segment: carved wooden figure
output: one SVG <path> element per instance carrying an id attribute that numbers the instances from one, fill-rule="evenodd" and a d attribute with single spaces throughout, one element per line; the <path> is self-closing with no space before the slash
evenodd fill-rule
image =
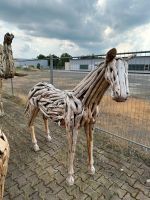
<path id="1" fill-rule="evenodd" d="M 0 116 L 3 116 L 4 114 L 3 104 L 2 99 L 2 87 L 3 79 L 7 79 L 12 78 L 15 76 L 24 76 L 28 74 L 25 74 L 18 73 L 15 71 L 14 58 L 13 60 L 12 46 L 11 48 L 12 41 L 14 37 L 14 35 L 9 33 L 6 33 L 4 37 L 3 45 L 0 44 Z"/>
<path id="2" fill-rule="evenodd" d="M 3 199 L 4 189 L 5 178 L 7 173 L 8 164 L 9 156 L 9 146 L 6 136 L 5 137 L 4 133 L 1 132 L 1 129 L 0 132 L 0 198 L 1 200 Z"/>
<path id="3" fill-rule="evenodd" d="M 77 139 L 78 133 L 79 128 L 83 126 L 85 130 L 87 140 L 88 154 L 88 167 L 91 174 L 95 173 L 94 163 L 93 156 L 93 134 L 94 126 L 98 112 L 98 107 L 101 100 L 106 90 L 111 86 L 113 99 L 116 101 L 121 102 L 126 101 L 129 93 L 128 84 L 128 64 L 126 60 L 122 58 L 116 58 L 116 48 L 110 50 L 107 54 L 104 62 L 100 64 L 97 68 L 92 71 L 70 92 L 57 89 L 52 85 L 44 82 L 41 82 L 35 85 L 30 91 L 28 96 L 28 100 L 26 108 L 25 113 L 29 115 L 29 121 L 28 125 L 31 130 L 32 142 L 34 146 L 34 150 L 38 152 L 39 148 L 36 138 L 34 128 L 34 121 L 39 111 L 42 113 L 45 126 L 46 137 L 49 142 L 51 140 L 50 131 L 48 125 L 48 118 L 56 122 L 61 126 L 65 126 L 68 140 L 68 147 L 69 145 L 68 156 L 69 163 L 68 170 L 68 175 L 67 180 L 70 185 L 74 185 L 74 178 L 73 176 L 74 172 L 73 165 L 75 153 Z"/>
<path id="4" fill-rule="evenodd" d="M 0 116 L 4 115 L 4 112 L 2 100 L 2 81 L 5 77 L 5 79 L 9 78 L 13 78 L 15 74 L 15 69 L 14 64 L 12 51 L 11 44 L 14 37 L 14 35 L 12 34 L 6 33 L 4 37 L 3 45 L 0 45 Z"/>

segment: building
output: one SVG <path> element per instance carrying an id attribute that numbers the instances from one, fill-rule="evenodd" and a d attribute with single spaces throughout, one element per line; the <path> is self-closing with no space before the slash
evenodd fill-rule
<path id="1" fill-rule="evenodd" d="M 68 64 L 65 63 L 65 70 L 81 70 L 90 71 L 96 67 L 99 63 L 103 62 L 104 59 L 102 58 L 95 59 L 85 58 L 81 58 L 77 59 L 71 59 L 70 62 L 66 63 Z"/>
<path id="2" fill-rule="evenodd" d="M 35 59 L 28 59 L 30 60 L 26 59 L 14 59 L 15 66 L 18 67 L 27 68 L 31 66 L 34 67 L 44 68 L 48 68 L 48 60 L 44 59 L 46 60 L 42 59 L 43 60 Z"/>
<path id="3" fill-rule="evenodd" d="M 100 57 L 102 58 L 95 58 L 93 59 L 89 58 L 85 58 L 71 59 L 65 66 L 65 70 L 77 70 L 86 71 L 90 71 L 95 68 L 98 64 L 104 61 L 104 58 Z M 139 56 L 137 55 L 136 57 L 130 60 L 129 61 L 129 70 L 146 70 L 150 71 L 150 56 Z"/>

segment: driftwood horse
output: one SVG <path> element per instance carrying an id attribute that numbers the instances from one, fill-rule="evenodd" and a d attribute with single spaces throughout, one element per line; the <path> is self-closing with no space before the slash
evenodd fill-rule
<path id="1" fill-rule="evenodd" d="M 95 172 L 93 156 L 93 134 L 94 126 L 98 112 L 98 106 L 105 92 L 111 84 L 113 99 L 118 102 L 122 102 L 127 100 L 128 95 L 129 91 L 128 86 L 128 64 L 126 60 L 122 58 L 116 58 L 116 49 L 111 49 L 107 54 L 104 62 L 100 64 L 97 68 L 92 71 L 70 92 L 57 89 L 52 85 L 44 82 L 41 82 L 35 85 L 30 91 L 28 96 L 28 100 L 26 108 L 25 113 L 29 115 L 29 121 L 28 125 L 31 129 L 32 142 L 33 142 L 35 151 L 38 151 L 39 149 L 36 138 L 34 128 L 34 121 L 39 111 L 42 113 L 45 126 L 47 140 L 48 139 L 50 142 L 51 138 L 50 133 L 48 125 L 48 118 L 49 118 L 60 125 L 65 126 L 68 140 L 69 149 L 68 154 L 69 154 L 69 158 L 68 175 L 67 180 L 70 185 L 74 184 L 74 180 L 73 175 L 74 174 L 73 165 L 75 152 L 78 133 L 78 129 L 83 126 L 85 129 L 87 139 L 88 155 L 89 162 L 88 160 L 89 173 L 94 174 Z"/>

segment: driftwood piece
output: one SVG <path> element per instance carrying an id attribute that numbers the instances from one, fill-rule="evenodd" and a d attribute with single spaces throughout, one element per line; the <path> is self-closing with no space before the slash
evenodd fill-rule
<path id="1" fill-rule="evenodd" d="M 3 132 L 2 133 L 0 129 L 0 199 L 3 199 L 4 189 L 5 180 L 7 172 L 8 165 L 9 155 L 9 145 L 6 137 Z"/>

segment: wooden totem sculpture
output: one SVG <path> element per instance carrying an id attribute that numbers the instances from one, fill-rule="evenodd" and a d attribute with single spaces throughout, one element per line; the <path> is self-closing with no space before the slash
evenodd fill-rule
<path id="1" fill-rule="evenodd" d="M 28 74 L 25 74 L 18 73 L 15 71 L 14 58 L 13 60 L 12 46 L 11 48 L 12 41 L 14 37 L 14 35 L 9 33 L 6 33 L 4 37 L 3 45 L 0 45 L 0 116 L 3 116 L 4 114 L 3 104 L 2 99 L 2 87 L 3 79 L 15 78 L 13 77 L 16 76 L 24 76 Z"/>
<path id="2" fill-rule="evenodd" d="M 5 137 L 4 133 L 1 132 L 1 129 L 0 132 L 0 198 L 1 200 L 3 199 L 4 189 L 5 178 L 7 173 L 8 164 L 9 156 L 9 146 L 6 136 Z"/>
<path id="3" fill-rule="evenodd" d="M 56 89 L 53 85 L 43 82 L 36 84 L 30 91 L 28 97 L 28 101 L 27 106 L 25 111 L 29 116 L 29 122 L 28 124 L 31 129 L 32 142 L 34 146 L 34 150 L 38 152 L 39 148 L 36 138 L 34 128 L 34 121 L 39 111 L 42 113 L 45 126 L 47 140 L 50 141 L 51 139 L 50 133 L 48 125 L 48 118 L 49 118 L 60 125 L 65 127 L 67 135 L 69 148 L 68 153 L 69 164 L 68 169 L 68 175 L 67 180 L 70 185 L 74 185 L 74 178 L 73 176 L 74 172 L 73 165 L 75 153 L 77 139 L 78 133 L 79 128 L 83 126 L 85 130 L 87 140 L 88 154 L 88 167 L 91 174 L 95 173 L 94 163 L 93 156 L 93 135 L 94 125 L 96 121 L 96 117 L 98 113 L 98 107 L 101 100 L 106 90 L 107 90 L 110 85 L 112 90 L 113 95 L 113 99 L 118 102 L 122 102 L 127 100 L 128 95 L 129 91 L 128 86 L 128 64 L 126 60 L 122 58 L 116 58 L 116 49 L 111 49 L 107 54 L 105 59 L 103 63 L 99 64 L 99 66 L 88 74 L 71 92 L 67 91 L 63 91 Z"/>
<path id="4" fill-rule="evenodd" d="M 11 44 L 14 37 L 14 35 L 12 34 L 6 33 L 4 37 L 4 40 L 3 45 L 0 45 L 0 116 L 4 115 L 4 112 L 2 100 L 2 80 L 5 79 L 9 78 L 13 78 L 15 74 L 15 68 L 14 64 L 12 51 Z"/>

